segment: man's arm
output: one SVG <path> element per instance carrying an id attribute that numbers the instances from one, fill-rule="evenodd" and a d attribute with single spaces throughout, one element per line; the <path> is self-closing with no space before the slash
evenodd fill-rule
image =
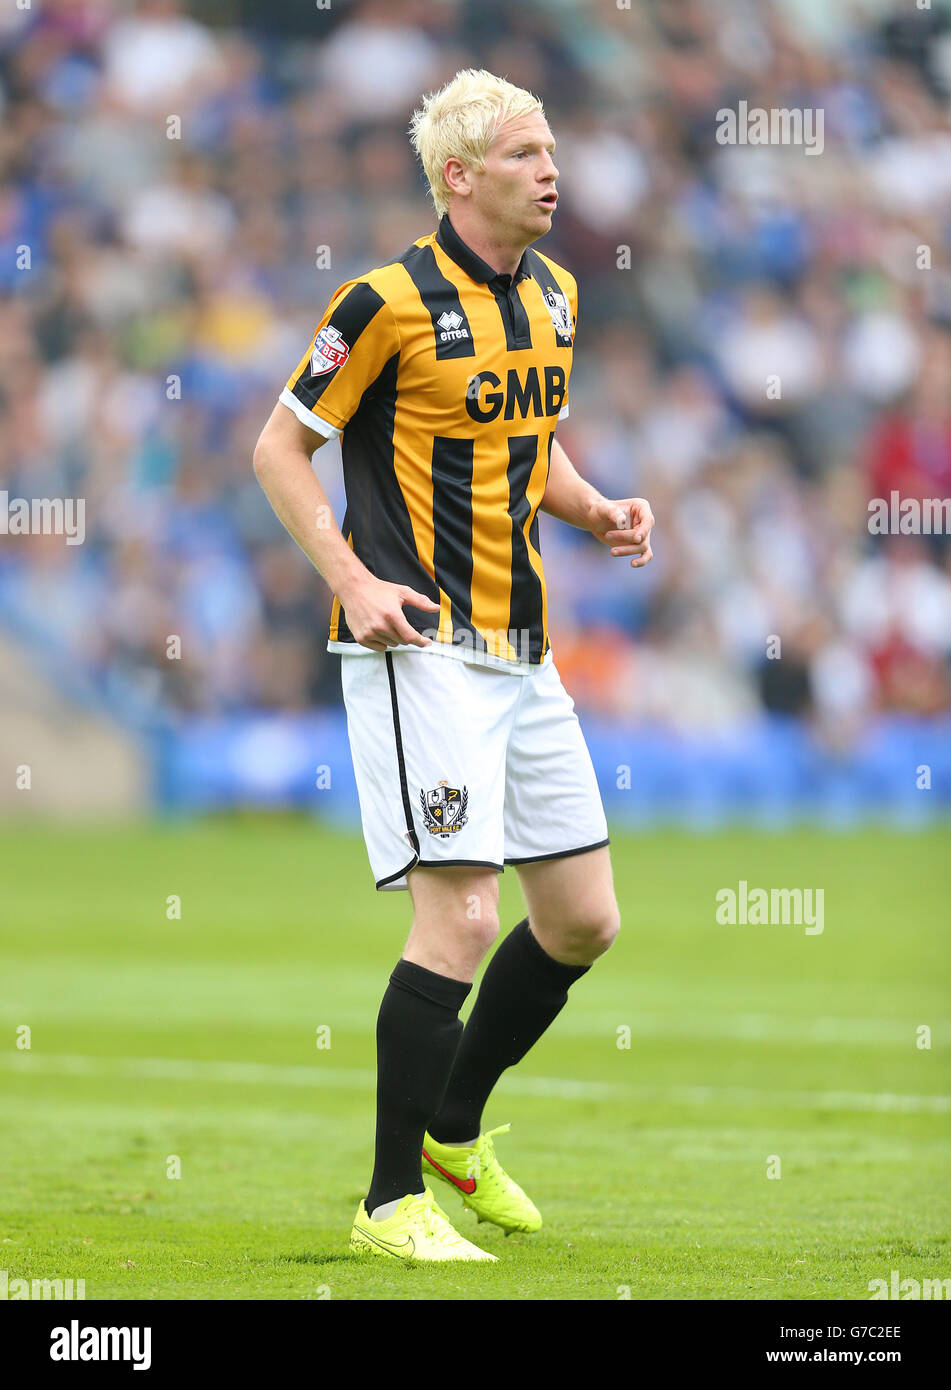
<path id="1" fill-rule="evenodd" d="M 405 643 L 424 647 L 431 643 L 409 625 L 402 612 L 403 604 L 439 613 L 439 605 L 405 585 L 392 584 L 375 578 L 348 546 L 336 522 L 326 494 L 311 466 L 311 455 L 327 441 L 324 436 L 307 428 L 285 404 L 277 403 L 259 438 L 253 454 L 254 473 L 279 519 L 338 598 L 345 611 L 349 628 L 357 642 L 378 651 Z"/>
<path id="2" fill-rule="evenodd" d="M 599 501 L 603 500 L 600 493 L 577 473 L 557 439 L 552 442 L 550 468 L 546 489 L 540 508 L 559 519 L 582 529 L 589 529 L 588 520 L 592 507 Z"/>
<path id="3" fill-rule="evenodd" d="M 632 566 L 643 566 L 652 558 L 650 535 L 654 519 L 649 503 L 644 498 L 606 499 L 577 473 L 558 441 L 552 440 L 549 474 L 541 509 L 567 523 L 589 531 L 600 541 L 611 548 L 612 556 L 633 555 Z"/>

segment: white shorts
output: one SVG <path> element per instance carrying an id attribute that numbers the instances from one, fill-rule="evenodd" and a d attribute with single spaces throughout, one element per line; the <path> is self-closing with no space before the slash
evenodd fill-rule
<path id="1" fill-rule="evenodd" d="M 364 834 L 377 889 L 406 889 L 406 874 L 416 865 L 470 865 L 494 868 L 581 853 L 608 844 L 607 826 L 598 785 L 574 706 L 551 660 L 521 678 L 472 662 L 444 659 L 421 651 L 362 652 L 342 656 L 342 685 Z"/>

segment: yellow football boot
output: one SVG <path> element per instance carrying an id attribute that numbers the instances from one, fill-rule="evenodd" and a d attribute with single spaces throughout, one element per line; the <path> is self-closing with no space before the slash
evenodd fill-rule
<path id="1" fill-rule="evenodd" d="M 435 1177 L 455 1188 L 461 1194 L 464 1205 L 476 1214 L 480 1222 L 488 1221 L 500 1226 L 508 1235 L 516 1231 L 529 1233 L 538 1230 L 542 1224 L 541 1214 L 522 1189 L 501 1167 L 494 1152 L 493 1136 L 508 1131 L 511 1125 L 506 1124 L 481 1135 L 475 1145 L 467 1147 L 451 1146 L 438 1143 L 428 1133 L 424 1136 L 423 1157 L 423 1177 Z"/>
<path id="2" fill-rule="evenodd" d="M 392 1215 L 384 1220 L 376 1222 L 370 1218 L 362 1200 L 355 1218 L 350 1240 L 351 1251 L 407 1260 L 433 1262 L 456 1261 L 496 1261 L 497 1257 L 466 1240 L 454 1229 L 446 1215 L 436 1203 L 432 1190 L 427 1188 L 422 1197 L 410 1194 L 403 1198 Z"/>

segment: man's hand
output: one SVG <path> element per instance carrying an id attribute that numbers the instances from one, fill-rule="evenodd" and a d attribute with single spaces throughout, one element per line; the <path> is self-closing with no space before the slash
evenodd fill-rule
<path id="1" fill-rule="evenodd" d="M 382 581 L 368 573 L 349 583 L 344 593 L 337 593 L 345 613 L 348 626 L 357 643 L 376 651 L 384 651 L 391 647 L 409 644 L 420 647 L 431 645 L 431 639 L 424 637 L 410 626 L 402 611 L 404 605 L 439 614 L 441 605 L 405 585 Z"/>
<path id="2" fill-rule="evenodd" d="M 642 498 L 611 500 L 602 497 L 591 503 L 589 511 L 588 528 L 599 541 L 610 547 L 612 556 L 635 556 L 631 561 L 632 567 L 640 567 L 647 564 L 652 558 L 650 535 L 655 520 L 648 502 Z"/>

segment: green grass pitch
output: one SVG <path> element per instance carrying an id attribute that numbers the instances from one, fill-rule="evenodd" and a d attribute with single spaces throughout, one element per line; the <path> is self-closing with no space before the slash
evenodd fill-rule
<path id="1" fill-rule="evenodd" d="M 949 863 L 946 832 L 656 833 L 614 837 L 612 853 L 624 925 L 617 944 L 573 990 L 567 1008 L 523 1064 L 505 1077 L 488 1107 L 486 1125 L 513 1122 L 497 1151 L 544 1212 L 540 1234 L 508 1237 L 463 1211 L 455 1193 L 436 1193 L 461 1230 L 500 1256 L 497 1265 L 424 1269 L 349 1256 L 349 1226 L 370 1174 L 375 1020 L 379 999 L 408 929 L 408 895 L 374 892 L 361 842 L 300 818 L 241 817 L 153 827 L 4 828 L 3 913 L 0 935 L 0 1267 L 9 1279 L 84 1278 L 87 1299 L 765 1299 L 868 1298 L 869 1279 L 951 1277 L 949 1202 Z M 752 886 L 823 888 L 824 932 L 808 936 L 801 926 L 718 926 L 714 895 L 744 879 Z M 504 929 L 524 914 L 513 870 L 501 880 Z M 181 919 L 166 917 L 169 895 L 181 898 Z"/>

